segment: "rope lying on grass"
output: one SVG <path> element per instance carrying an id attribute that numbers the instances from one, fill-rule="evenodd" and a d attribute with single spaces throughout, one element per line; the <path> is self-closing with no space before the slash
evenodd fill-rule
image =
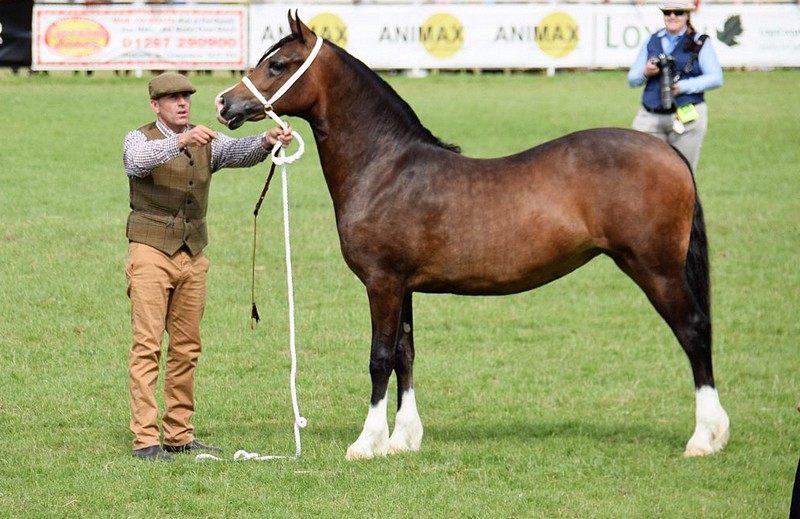
<path id="1" fill-rule="evenodd" d="M 233 460 L 260 460 L 287 459 L 298 460 L 302 451 L 300 429 L 306 427 L 308 421 L 300 414 L 296 388 L 297 358 L 296 352 L 293 283 L 290 241 L 290 231 L 288 205 L 287 165 L 297 160 L 304 153 L 304 142 L 298 133 L 293 131 L 292 134 L 299 144 L 299 150 L 292 155 L 286 158 L 284 149 L 280 142 L 276 143 L 272 153 L 273 164 L 281 165 L 282 195 L 286 267 L 287 275 L 287 287 L 289 315 L 289 338 L 291 358 L 290 389 L 295 420 L 294 425 L 294 433 L 296 450 L 294 455 L 261 455 L 256 452 L 249 452 L 245 450 L 238 450 L 234 455 Z M 222 461 L 222 459 L 212 454 L 205 453 L 196 455 L 195 462 L 208 459 Z M 254 213 L 257 217 L 258 207 L 263 200 L 271 173 Z M 286 122 L 280 121 L 282 127 L 286 128 Z M 253 303 L 254 314 L 257 315 L 254 301 Z"/>

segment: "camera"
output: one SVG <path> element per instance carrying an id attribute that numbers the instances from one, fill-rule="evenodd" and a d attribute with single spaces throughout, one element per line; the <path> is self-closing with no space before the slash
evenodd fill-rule
<path id="1" fill-rule="evenodd" d="M 669 110 L 673 108 L 674 102 L 673 86 L 677 79 L 674 57 L 663 54 L 661 54 L 651 60 L 659 69 L 661 73 L 659 79 L 659 87 L 661 103 L 661 108 L 665 110 Z"/>

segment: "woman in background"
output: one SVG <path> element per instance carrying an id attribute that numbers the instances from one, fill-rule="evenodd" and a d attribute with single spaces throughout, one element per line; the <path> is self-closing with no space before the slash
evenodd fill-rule
<path id="1" fill-rule="evenodd" d="M 658 6 L 663 13 L 665 27 L 653 34 L 641 48 L 628 74 L 628 82 L 631 87 L 645 86 L 642 98 L 642 105 L 635 117 L 632 127 L 637 130 L 655 135 L 678 149 L 687 159 L 695 172 L 698 163 L 700 151 L 707 129 L 707 109 L 704 96 L 705 91 L 723 86 L 722 70 L 713 47 L 705 35 L 698 34 L 690 22 L 690 14 L 694 9 L 693 4 L 685 2 L 669 2 Z"/>

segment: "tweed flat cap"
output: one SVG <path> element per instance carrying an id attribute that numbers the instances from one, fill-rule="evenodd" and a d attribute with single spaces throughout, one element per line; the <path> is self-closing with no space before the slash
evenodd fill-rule
<path id="1" fill-rule="evenodd" d="M 149 83 L 149 87 L 150 99 L 156 99 L 164 95 L 184 92 L 195 93 L 196 89 L 185 75 L 172 72 L 166 72 L 152 79 Z"/>
<path id="2" fill-rule="evenodd" d="M 658 5 L 659 9 L 663 12 L 679 11 L 683 11 L 690 12 L 695 10 L 695 5 L 691 2 L 673 1 L 669 1 Z"/>

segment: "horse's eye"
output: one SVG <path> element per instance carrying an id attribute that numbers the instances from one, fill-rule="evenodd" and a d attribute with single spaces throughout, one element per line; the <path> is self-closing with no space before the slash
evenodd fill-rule
<path id="1" fill-rule="evenodd" d="M 282 73 L 285 69 L 286 68 L 284 64 L 277 62 L 272 61 L 269 65 L 269 70 L 270 74 L 274 75 L 278 75 Z"/>

